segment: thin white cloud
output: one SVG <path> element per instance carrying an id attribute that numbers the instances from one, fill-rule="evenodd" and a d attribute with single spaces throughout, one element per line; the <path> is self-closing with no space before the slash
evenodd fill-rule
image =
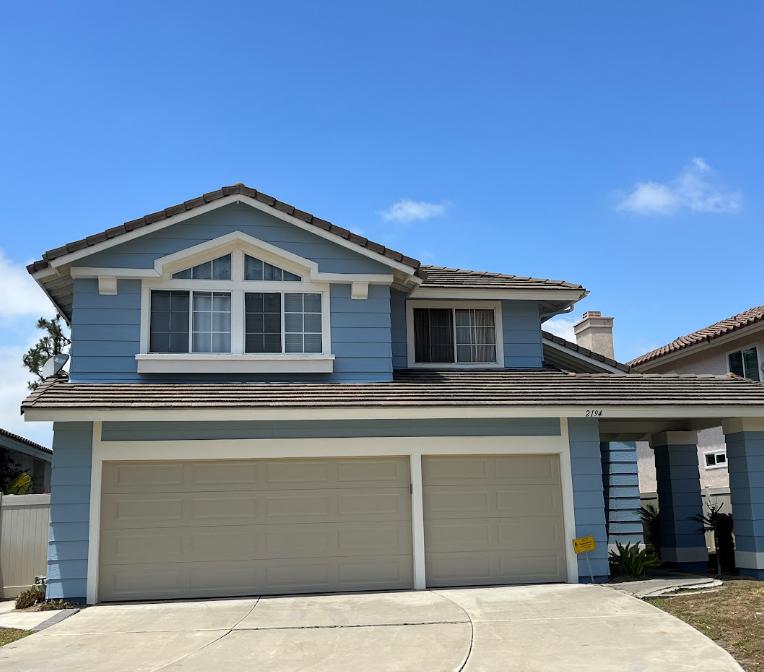
<path id="1" fill-rule="evenodd" d="M 55 310 L 49 300 L 27 272 L 23 265 L 13 262 L 0 247 L 0 291 L 2 291 L 2 301 L 0 301 L 0 318 L 12 318 L 20 316 L 52 316 Z"/>
<path id="2" fill-rule="evenodd" d="M 580 321 L 580 316 L 564 315 L 560 315 L 550 319 L 543 324 L 543 329 L 553 334 L 571 342 L 575 342 L 574 325 Z"/>
<path id="3" fill-rule="evenodd" d="M 699 213 L 732 214 L 738 213 L 742 208 L 742 195 L 740 191 L 728 191 L 720 184 L 716 174 L 705 160 L 699 157 L 693 157 L 682 169 L 677 177 L 666 183 L 650 181 L 636 183 L 629 192 L 623 195 L 616 207 L 618 211 L 644 216 L 669 216 L 683 210 Z"/>
<path id="4" fill-rule="evenodd" d="M 52 439 L 52 424 L 39 422 L 29 423 L 25 422 L 20 412 L 21 401 L 28 395 L 27 382 L 34 377 L 23 367 L 22 360 L 23 355 L 31 344 L 37 340 L 31 335 L 27 346 L 8 346 L 0 347 L 0 369 L 3 373 L 0 383 L 0 427 L 50 447 Z"/>
<path id="5" fill-rule="evenodd" d="M 438 203 L 434 203 L 423 201 L 417 201 L 409 199 L 402 199 L 392 204 L 389 208 L 380 213 L 383 220 L 389 222 L 408 223 L 416 221 L 426 221 L 443 215 L 446 211 L 448 207 L 448 203 L 444 202 Z"/>

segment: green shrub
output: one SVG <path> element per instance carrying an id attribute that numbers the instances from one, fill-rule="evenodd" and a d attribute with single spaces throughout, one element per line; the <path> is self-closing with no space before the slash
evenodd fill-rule
<path id="1" fill-rule="evenodd" d="M 640 517 L 642 522 L 645 541 L 646 546 L 652 550 L 656 555 L 660 556 L 661 539 L 660 526 L 660 514 L 656 507 L 649 504 L 640 508 Z"/>
<path id="2" fill-rule="evenodd" d="M 617 550 L 611 550 L 609 554 L 609 562 L 615 573 L 630 578 L 642 578 L 648 568 L 656 567 L 660 565 L 660 561 L 655 554 L 648 550 L 632 544 L 628 543 L 624 546 L 620 542 L 616 542 Z"/>
<path id="3" fill-rule="evenodd" d="M 16 609 L 25 609 L 34 605 L 44 600 L 45 596 L 45 588 L 41 585 L 34 585 L 24 590 L 17 596 L 15 604 Z"/>
<path id="4" fill-rule="evenodd" d="M 81 605 L 77 605 L 77 604 L 60 599 L 55 599 L 42 602 L 39 607 L 39 611 L 47 611 L 67 609 L 77 608 L 81 608 Z"/>

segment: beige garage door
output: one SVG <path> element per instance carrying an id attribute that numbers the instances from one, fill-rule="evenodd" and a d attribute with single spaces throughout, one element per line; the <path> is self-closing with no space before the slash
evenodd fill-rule
<path id="1" fill-rule="evenodd" d="M 412 584 L 412 559 L 409 458 L 378 458 L 372 459 L 347 459 L 156 462 L 105 462 L 103 472 L 99 588 L 100 600 L 118 600 L 410 588 Z"/>
<path id="2" fill-rule="evenodd" d="M 559 464 L 559 457 L 553 455 L 529 456 L 433 456 L 423 458 L 424 509 L 427 583 L 432 586 L 478 585 L 564 581 L 566 577 L 565 546 Z"/>

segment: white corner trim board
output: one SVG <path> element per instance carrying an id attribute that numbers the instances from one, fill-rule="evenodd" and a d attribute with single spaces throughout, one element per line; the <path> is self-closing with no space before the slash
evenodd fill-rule
<path id="1" fill-rule="evenodd" d="M 409 456 L 411 469 L 413 565 L 416 590 L 426 588 L 423 499 L 421 460 L 423 455 L 490 455 L 555 454 L 560 456 L 567 578 L 568 583 L 578 583 L 578 564 L 570 541 L 575 535 L 574 502 L 567 427 L 567 423 L 563 418 L 560 436 L 431 437 L 372 437 L 305 439 L 255 439 L 159 441 L 103 441 L 100 421 L 93 424 L 87 581 L 87 603 L 98 603 L 101 485 L 104 462 L 122 460 L 138 461 L 207 460 L 214 454 L 215 460 L 270 458 Z"/>

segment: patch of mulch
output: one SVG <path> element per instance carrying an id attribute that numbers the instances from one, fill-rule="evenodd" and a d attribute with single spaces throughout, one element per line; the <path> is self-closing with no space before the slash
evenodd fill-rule
<path id="1" fill-rule="evenodd" d="M 764 581 L 736 579 L 725 579 L 723 587 L 707 592 L 679 594 L 675 596 L 649 599 L 647 601 L 690 624 L 724 648 L 749 672 L 764 672 Z"/>

